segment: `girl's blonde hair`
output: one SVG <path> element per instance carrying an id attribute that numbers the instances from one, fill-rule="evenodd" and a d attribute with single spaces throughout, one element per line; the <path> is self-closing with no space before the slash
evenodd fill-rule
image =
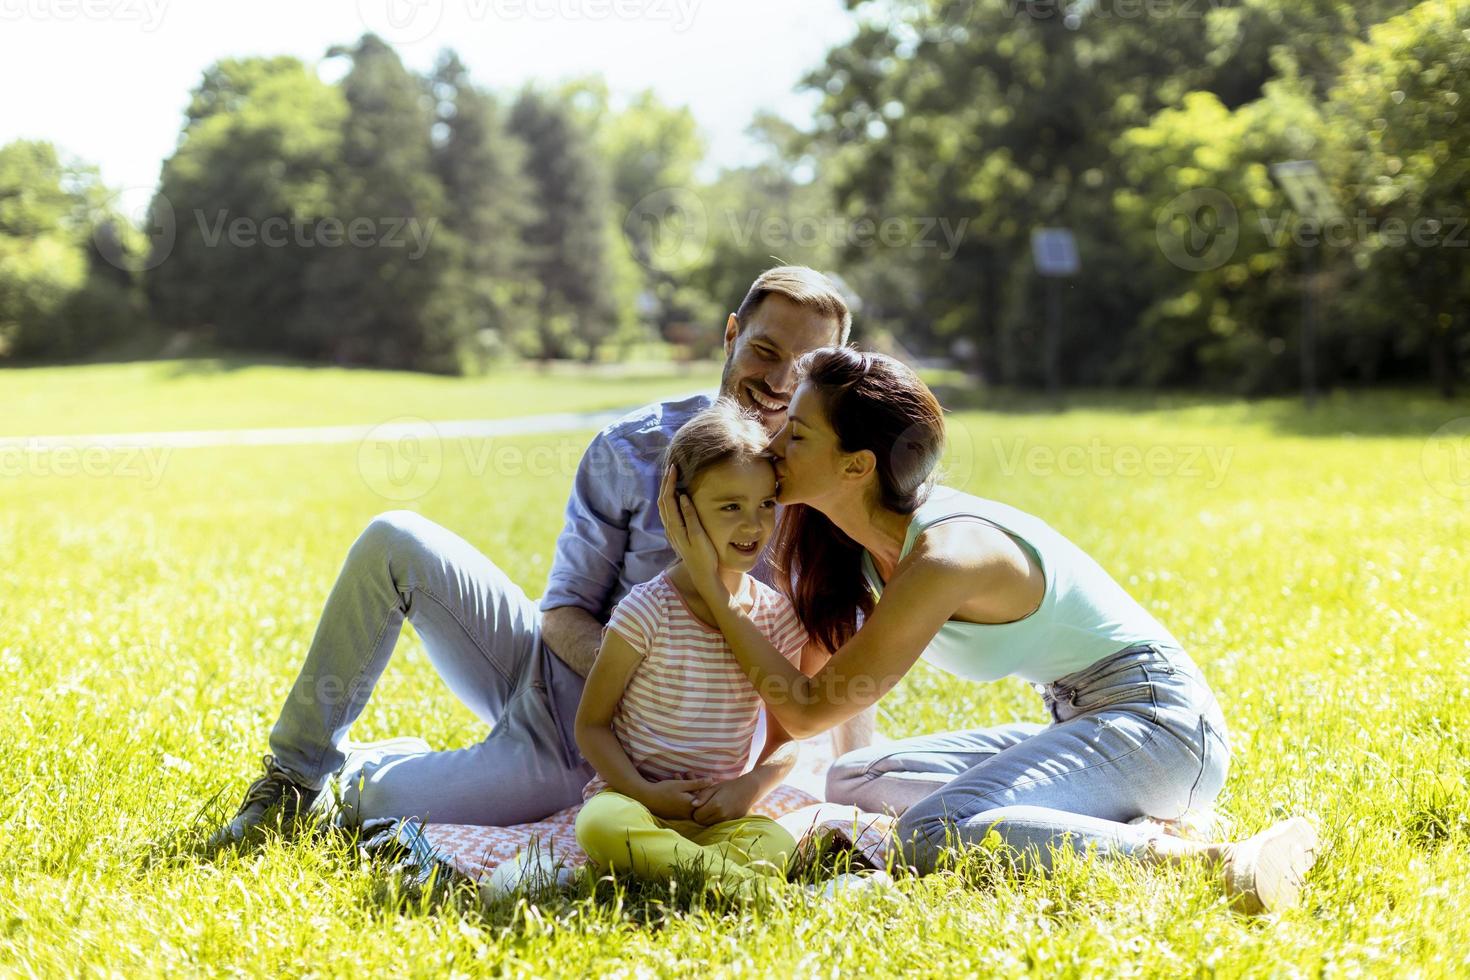
<path id="1" fill-rule="evenodd" d="M 757 418 L 729 397 L 721 397 L 710 406 L 690 418 L 674 435 L 664 454 L 664 470 L 671 466 L 676 468 L 676 489 L 688 494 L 700 476 L 711 468 L 729 461 L 742 461 L 771 458 L 767 448 L 769 437 Z"/>

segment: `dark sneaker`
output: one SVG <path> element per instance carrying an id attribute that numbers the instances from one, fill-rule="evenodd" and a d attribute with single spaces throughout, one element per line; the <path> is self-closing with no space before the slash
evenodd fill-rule
<path id="1" fill-rule="evenodd" d="M 293 829 L 298 819 L 306 815 L 319 794 L 318 790 L 302 786 L 276 764 L 273 756 L 267 755 L 263 759 L 265 774 L 250 785 L 235 816 L 212 835 L 208 843 L 209 848 L 227 847 L 249 839 L 260 839 L 268 829 L 287 833 Z"/>

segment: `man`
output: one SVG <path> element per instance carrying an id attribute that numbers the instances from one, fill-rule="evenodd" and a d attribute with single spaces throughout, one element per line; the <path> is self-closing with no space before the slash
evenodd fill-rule
<path id="1" fill-rule="evenodd" d="M 264 775 L 251 785 L 236 815 L 211 838 L 216 846 L 240 841 L 264 825 L 288 825 L 312 805 L 333 773 L 342 771 L 343 807 L 348 821 L 411 816 L 441 822 L 504 826 L 540 819 L 577 802 L 592 772 L 576 747 L 573 725 L 584 678 L 599 650 L 603 626 L 616 602 L 633 586 L 652 578 L 673 560 L 656 507 L 661 454 L 673 432 L 712 400 L 705 395 L 645 406 L 597 434 L 579 464 L 545 594 L 538 607 L 488 559 L 458 536 L 412 511 L 393 511 L 375 517 L 353 545 L 331 593 L 300 673 L 272 731 Z M 847 342 L 851 313 L 830 280 L 808 267 L 778 267 L 761 274 L 725 327 L 721 391 L 756 413 L 772 435 L 784 424 L 798 356 L 818 347 Z M 344 739 L 388 663 L 405 617 L 412 621 L 435 668 L 457 698 L 493 728 L 487 739 L 470 748 L 435 753 L 419 740 L 401 739 L 356 751 Z M 835 736 L 837 754 L 866 745 L 872 731 L 870 713 Z"/>

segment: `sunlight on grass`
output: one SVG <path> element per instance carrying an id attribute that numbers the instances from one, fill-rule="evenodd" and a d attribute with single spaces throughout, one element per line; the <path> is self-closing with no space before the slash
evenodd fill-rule
<path id="1" fill-rule="evenodd" d="M 122 470 L 83 478 L 24 472 L 0 477 L 1 668 L 6 676 L 0 784 L 0 962 L 26 975 L 72 974 L 80 963 L 113 974 L 239 970 L 250 974 L 447 972 L 701 974 L 714 970 L 813 975 L 908 971 L 931 974 L 1183 975 L 1463 974 L 1470 966 L 1466 769 L 1470 766 L 1470 586 L 1466 573 L 1470 502 L 1435 491 L 1423 475 L 1425 438 L 1470 408 L 1379 397 L 1328 406 L 1338 438 L 1289 402 L 1197 404 L 1175 410 L 1095 399 L 1058 414 L 980 411 L 958 414 L 949 472 L 968 489 L 1036 512 L 1091 551 L 1189 646 L 1220 694 L 1237 752 L 1222 803 L 1245 832 L 1293 811 L 1318 820 L 1328 844 L 1299 909 L 1270 925 L 1228 913 L 1204 874 L 1064 861 L 1052 879 L 1013 879 L 968 862 L 941 876 L 900 882 L 896 896 L 817 902 L 790 888 L 750 917 L 697 904 L 673 907 L 654 925 L 608 890 L 489 916 L 467 902 L 429 908 L 393 898 L 379 873 L 330 843 L 277 846 L 211 863 L 144 864 L 155 843 L 179 832 L 216 792 L 233 804 L 252 770 L 348 546 L 374 513 L 407 505 L 464 535 L 535 596 L 542 590 L 572 471 L 559 462 L 591 434 L 444 443 L 437 477 L 416 500 L 384 499 L 354 446 L 175 450 L 153 481 Z M 410 630 L 354 735 L 417 734 L 444 748 L 482 739 L 483 726 L 446 694 Z M 1043 716 L 1033 690 L 1017 682 L 974 686 L 921 667 L 881 705 L 890 736 Z M 388 388 L 350 395 L 357 372 L 323 373 L 321 423 L 357 404 L 396 405 Z M 526 383 L 528 394 L 492 403 L 503 411 L 555 410 L 592 395 L 587 385 Z M 249 402 L 267 407 L 288 381 L 267 368 Z M 75 414 L 47 429 L 99 427 Z M 254 370 L 216 383 L 254 388 Z"/>
<path id="2" fill-rule="evenodd" d="M 533 364 L 501 368 L 483 377 L 458 378 L 382 370 L 333 368 L 235 358 L 197 358 L 53 368 L 0 368 L 0 435 L 52 435 L 229 428 L 375 424 L 404 415 L 434 420 L 495 418 L 505 416 L 629 407 L 657 398 L 717 387 L 720 367 L 713 363 L 622 365 L 594 368 L 562 366 L 544 370 Z"/>

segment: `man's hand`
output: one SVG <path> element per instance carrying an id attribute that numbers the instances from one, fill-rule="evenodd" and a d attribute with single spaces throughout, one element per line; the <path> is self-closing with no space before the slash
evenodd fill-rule
<path id="1" fill-rule="evenodd" d="M 590 613 L 578 606 L 564 606 L 547 610 L 542 616 L 542 636 L 547 645 L 556 656 L 582 677 L 588 677 L 601 645 L 603 625 Z"/>
<path id="2" fill-rule="evenodd" d="M 748 773 L 739 777 L 714 784 L 703 790 L 694 794 L 694 807 L 692 819 L 699 823 L 707 826 L 747 816 L 760 795 L 760 786 Z"/>
<path id="3" fill-rule="evenodd" d="M 686 820 L 692 819 L 696 795 L 710 786 L 712 781 L 706 779 L 690 780 L 665 780 L 650 784 L 648 789 L 642 792 L 640 800 L 654 815 L 667 819 Z"/>

